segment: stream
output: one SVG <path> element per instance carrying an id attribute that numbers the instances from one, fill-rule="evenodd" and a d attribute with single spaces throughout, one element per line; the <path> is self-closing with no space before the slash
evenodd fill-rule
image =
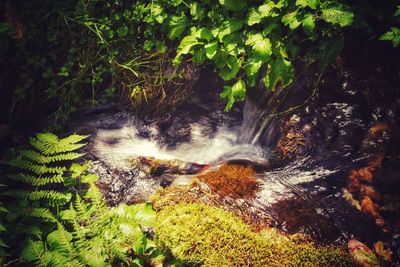
<path id="1" fill-rule="evenodd" d="M 176 112 L 167 113 L 156 119 L 131 111 L 119 102 L 81 110 L 69 123 L 69 132 L 91 135 L 85 158 L 93 161 L 91 170 L 100 176 L 99 186 L 103 191 L 110 205 L 144 201 L 161 186 L 190 183 L 194 175 L 170 174 L 150 175 L 131 163 L 141 157 L 162 160 L 177 160 L 188 163 L 202 164 L 215 167 L 227 162 L 237 164 L 253 166 L 262 185 L 253 199 L 227 200 L 228 203 L 250 210 L 256 220 L 260 220 L 289 234 L 302 233 L 319 243 L 332 244 L 345 244 L 352 237 L 370 245 L 380 239 L 389 244 L 394 254 L 393 264 L 398 263 L 400 223 L 399 216 L 400 182 L 397 175 L 399 166 L 399 129 L 400 99 L 396 90 L 386 90 L 384 95 L 380 89 L 384 85 L 373 80 L 363 80 L 350 72 L 332 68 L 325 73 L 316 85 L 317 77 L 310 72 L 302 75 L 294 85 L 286 89 L 269 92 L 260 89 L 251 91 L 246 101 L 236 105 L 230 113 L 223 112 L 224 104 L 218 97 L 219 83 L 208 71 L 203 71 L 194 89 L 194 93 L 189 102 L 183 105 Z M 349 202 L 349 191 L 353 198 L 363 205 L 365 196 L 364 191 L 351 187 L 349 177 L 352 170 L 360 170 L 380 155 L 384 155 L 379 162 L 369 169 L 374 177 L 372 182 L 362 182 L 362 188 L 373 188 L 379 192 L 379 214 L 372 215 L 364 205 L 360 210 Z M 380 218 L 385 221 L 380 226 L 376 220 Z"/>

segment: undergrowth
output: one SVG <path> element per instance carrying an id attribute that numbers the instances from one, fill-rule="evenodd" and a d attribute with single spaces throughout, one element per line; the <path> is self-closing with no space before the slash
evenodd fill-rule
<path id="1" fill-rule="evenodd" d="M 41 133 L 30 139 L 31 148 L 19 150 L 19 156 L 9 162 L 12 174 L 3 195 L 4 199 L 4 206 L 8 209 L 7 216 L 1 216 L 1 224 L 4 228 L 0 233 L 8 229 L 8 235 L 1 235 L 8 246 L 1 252 L 3 261 L 33 264 L 37 266 L 107 266 L 111 265 L 140 266 L 147 264 L 153 266 L 161 266 L 164 257 L 156 247 L 153 241 L 146 236 L 146 229 L 154 224 L 155 213 L 150 205 L 145 203 L 131 206 L 121 205 L 114 208 L 107 208 L 101 191 L 94 185 L 98 177 L 86 171 L 90 163 L 79 164 L 75 161 L 84 154 L 76 151 L 85 145 L 82 141 L 88 137 L 75 134 L 61 139 L 50 133 Z"/>

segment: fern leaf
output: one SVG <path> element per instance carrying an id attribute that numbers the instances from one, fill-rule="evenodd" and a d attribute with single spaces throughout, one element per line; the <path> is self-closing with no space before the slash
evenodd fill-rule
<path id="1" fill-rule="evenodd" d="M 86 221 L 90 220 L 91 214 L 88 210 L 88 204 L 85 203 L 78 194 L 76 194 L 76 198 L 74 203 L 74 207 L 77 213 L 77 217 L 81 220 Z"/>
<path id="2" fill-rule="evenodd" d="M 50 246 L 52 250 L 56 250 L 60 252 L 65 253 L 70 258 L 71 258 L 75 257 L 75 253 L 74 248 L 72 242 L 72 238 L 73 238 L 72 234 L 67 231 L 61 224 L 58 224 L 58 229 L 50 233 L 47 237 L 47 241 Z"/>
<path id="3" fill-rule="evenodd" d="M 125 265 L 129 265 L 130 261 L 130 259 L 126 254 L 126 252 L 127 248 L 125 248 L 119 243 L 114 243 L 111 247 L 110 251 L 111 261 L 119 260 L 125 263 L 127 264 Z"/>
<path id="4" fill-rule="evenodd" d="M 45 251 L 44 243 L 41 241 L 32 241 L 30 238 L 21 253 L 22 258 L 29 262 L 35 262 L 33 263 L 40 262 L 40 261 Z"/>
<path id="5" fill-rule="evenodd" d="M 55 135 L 51 133 L 41 133 L 36 135 L 36 138 L 30 138 L 30 144 L 43 154 L 47 156 L 56 154 L 61 153 L 70 152 L 78 149 L 87 144 L 85 143 L 77 143 L 89 137 L 85 135 L 80 135 L 74 134 L 62 139 L 60 139 Z"/>
<path id="6" fill-rule="evenodd" d="M 11 179 L 35 186 L 43 186 L 49 184 L 62 183 L 64 180 L 62 174 L 57 174 L 52 176 L 48 176 L 38 177 L 33 175 L 23 174 L 18 174 L 14 175 L 9 176 Z"/>
<path id="7" fill-rule="evenodd" d="M 31 216 L 34 217 L 42 219 L 46 221 L 58 222 L 57 221 L 57 220 L 54 216 L 52 212 L 48 209 L 44 208 L 34 208 L 30 213 Z"/>
<path id="8" fill-rule="evenodd" d="M 4 195 L 6 195 L 14 197 L 19 199 L 23 199 L 32 201 L 43 200 L 41 199 L 47 200 L 53 205 L 62 205 L 68 202 L 71 198 L 71 194 L 69 193 L 63 193 L 52 190 L 44 190 L 32 191 L 16 190 L 12 190 L 14 191 L 9 191 L 4 193 Z"/>
<path id="9" fill-rule="evenodd" d="M 23 170 L 30 171 L 38 175 L 50 173 L 51 174 L 62 174 L 66 169 L 67 168 L 58 166 L 54 167 L 43 165 L 39 165 L 31 161 L 22 159 L 21 157 L 17 157 L 19 158 L 10 161 L 7 163 L 11 166 L 19 168 Z"/>
<path id="10" fill-rule="evenodd" d="M 51 133 L 40 133 L 35 135 L 37 136 L 34 138 L 30 138 L 29 140 L 31 145 L 42 153 L 46 155 L 50 155 L 49 150 L 52 146 L 58 142 L 59 142 L 59 138 L 55 135 Z"/>
<path id="11" fill-rule="evenodd" d="M 31 150 L 23 150 L 19 152 L 22 156 L 34 162 L 41 164 L 46 164 L 56 162 L 71 160 L 73 160 L 83 156 L 84 154 L 85 153 L 70 152 L 66 153 L 62 153 L 50 156 L 48 155 L 44 155 L 35 151 Z"/>

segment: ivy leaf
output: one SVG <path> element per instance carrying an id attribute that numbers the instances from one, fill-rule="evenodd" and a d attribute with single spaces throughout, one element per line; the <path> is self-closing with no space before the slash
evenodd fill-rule
<path id="1" fill-rule="evenodd" d="M 400 43 L 400 28 L 398 28 L 392 27 L 390 31 L 388 32 L 387 32 L 380 37 L 379 40 L 390 41 L 392 41 L 393 47 L 397 47 Z"/>
<path id="2" fill-rule="evenodd" d="M 298 10 L 295 11 L 287 14 L 282 17 L 282 21 L 284 25 L 289 26 L 290 29 L 293 30 L 300 26 L 301 22 L 298 18 Z"/>
<path id="3" fill-rule="evenodd" d="M 246 5 L 247 5 L 246 1 L 240 0 L 219 0 L 219 3 L 226 8 L 232 11 L 239 11 L 245 9 Z"/>
<path id="4" fill-rule="evenodd" d="M 263 63 L 262 61 L 256 58 L 252 57 L 250 57 L 247 61 L 245 67 L 244 66 L 245 71 L 248 81 L 248 85 L 251 87 L 255 86 L 257 82 L 259 71 Z"/>
<path id="5" fill-rule="evenodd" d="M 206 57 L 209 59 L 213 59 L 217 52 L 218 46 L 218 42 L 216 41 L 212 41 L 214 42 L 209 43 L 204 46 L 206 54 Z"/>
<path id="6" fill-rule="evenodd" d="M 280 56 L 279 56 L 269 64 L 268 63 L 268 68 L 266 76 L 264 78 L 264 83 L 267 89 L 274 91 L 277 84 L 280 82 L 282 87 L 286 87 L 288 85 L 293 82 L 294 72 L 293 66 L 291 62 L 287 60 Z"/>
<path id="7" fill-rule="evenodd" d="M 258 11 L 260 14 L 262 18 L 267 17 L 269 17 L 271 15 L 273 7 L 274 7 L 274 4 L 271 2 L 268 3 L 263 5 L 262 5 L 258 7 Z"/>
<path id="8" fill-rule="evenodd" d="M 169 20 L 167 24 L 168 36 L 171 40 L 179 38 L 184 32 L 188 24 L 188 20 L 187 20 L 186 16 L 182 15 L 183 16 L 174 16 Z"/>
<path id="9" fill-rule="evenodd" d="M 205 9 L 200 3 L 196 2 L 189 3 L 190 13 L 194 20 L 201 20 L 205 15 Z"/>
<path id="10" fill-rule="evenodd" d="M 180 56 L 184 54 L 188 54 L 193 46 L 200 44 L 202 44 L 202 42 L 199 42 L 195 36 L 190 35 L 183 38 L 177 50 L 177 54 L 174 60 L 175 62 L 179 62 L 179 60 Z"/>
<path id="11" fill-rule="evenodd" d="M 263 39 L 256 42 L 253 46 L 253 55 L 257 58 L 263 62 L 268 62 L 272 54 L 272 46 L 270 40 L 267 38 L 263 38 Z"/>
<path id="12" fill-rule="evenodd" d="M 220 77 L 226 81 L 233 79 L 239 71 L 240 69 L 240 60 L 233 56 L 229 56 L 226 61 L 226 64 L 219 72 Z"/>
<path id="13" fill-rule="evenodd" d="M 246 23 L 249 27 L 250 26 L 257 24 L 261 22 L 261 15 L 259 11 L 253 8 L 251 8 L 248 13 L 246 17 Z"/>
<path id="14" fill-rule="evenodd" d="M 205 61 L 206 57 L 206 53 L 204 48 L 202 47 L 197 47 L 194 49 L 192 61 L 197 64 L 201 64 Z"/>
<path id="15" fill-rule="evenodd" d="M 219 29 L 218 36 L 219 41 L 222 42 L 223 37 L 227 35 L 237 31 L 241 29 L 243 25 L 243 20 L 237 19 L 229 19 L 226 21 L 224 21 Z"/>
<path id="16" fill-rule="evenodd" d="M 397 5 L 397 10 L 396 10 L 394 15 L 396 16 L 400 16 L 400 4 L 398 7 Z"/>
<path id="17" fill-rule="evenodd" d="M 221 69 L 225 66 L 227 65 L 227 61 L 228 55 L 225 51 L 219 50 L 217 50 L 217 52 L 213 60 L 216 66 Z"/>
<path id="18" fill-rule="evenodd" d="M 199 39 L 203 39 L 209 41 L 211 40 L 212 36 L 212 35 L 211 31 L 207 28 L 203 27 L 204 28 L 200 28 L 192 27 L 190 30 L 190 35 L 194 36 Z"/>
<path id="19" fill-rule="evenodd" d="M 162 53 L 165 53 L 167 50 L 167 46 L 166 46 L 164 41 L 161 41 L 157 40 L 155 46 L 156 44 L 156 50 Z"/>
<path id="20" fill-rule="evenodd" d="M 310 35 L 312 34 L 315 27 L 315 18 L 313 14 L 309 13 L 308 12 L 305 16 L 303 21 L 302 22 L 304 30 L 306 34 Z"/>
<path id="21" fill-rule="evenodd" d="M 352 24 L 354 15 L 350 8 L 348 6 L 335 2 L 334 3 L 330 3 L 324 7 L 321 11 L 322 11 L 322 19 L 329 23 L 333 24 L 333 25 L 337 24 L 342 27 L 348 26 Z"/>
<path id="22" fill-rule="evenodd" d="M 304 8 L 308 6 L 309 7 L 313 9 L 316 9 L 319 3 L 319 0 L 296 0 L 296 6 L 300 6 Z"/>
<path id="23" fill-rule="evenodd" d="M 220 97 L 221 99 L 225 99 L 228 101 L 226 105 L 225 110 L 226 112 L 230 110 L 235 102 L 236 101 L 243 101 L 246 95 L 246 86 L 245 82 L 241 79 L 240 79 L 232 86 L 224 86 L 223 91 L 222 93 L 221 91 Z"/>
<path id="24" fill-rule="evenodd" d="M 274 29 L 278 27 L 278 24 L 275 22 L 270 22 L 264 29 L 262 33 L 263 35 L 263 36 L 267 37 Z"/>

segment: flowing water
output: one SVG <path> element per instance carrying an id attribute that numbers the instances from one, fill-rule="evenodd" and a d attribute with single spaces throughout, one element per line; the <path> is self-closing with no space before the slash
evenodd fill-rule
<path id="1" fill-rule="evenodd" d="M 105 192 L 111 205 L 123 202 L 131 203 L 144 200 L 158 189 L 163 181 L 156 177 L 152 177 L 132 165 L 132 160 L 141 157 L 216 165 L 226 162 L 234 162 L 264 167 L 258 173 L 262 186 L 255 199 L 245 201 L 246 207 L 254 211 L 255 216 L 268 218 L 269 224 L 289 233 L 303 232 L 319 242 L 331 242 L 345 243 L 349 238 L 354 237 L 370 244 L 379 239 L 396 240 L 397 230 L 387 233 L 382 232 L 370 216 L 352 207 L 343 197 L 342 188 L 347 187 L 347 177 L 352 169 L 362 167 L 376 152 L 383 151 L 396 163 L 398 152 L 394 147 L 398 145 L 396 129 L 374 140 L 368 137 L 368 131 L 374 123 L 383 121 L 393 128 L 399 120 L 400 102 L 397 95 L 380 96 L 381 91 L 372 89 L 360 90 L 366 84 L 350 77 L 348 73 L 331 71 L 318 85 L 318 91 L 310 102 L 303 102 L 313 93 L 316 78 L 310 75 L 301 77 L 294 87 L 272 93 L 262 90 L 249 93 L 248 100 L 229 113 L 222 112 L 223 106 L 216 93 L 218 88 L 213 88 L 212 81 L 206 79 L 198 83 L 192 100 L 177 111 L 158 120 L 153 120 L 126 110 L 115 105 L 84 111 L 70 125 L 71 131 L 92 134 L 86 157 L 93 160 L 92 170 L 101 176 L 99 185 Z M 277 154 L 277 144 L 285 144 L 287 150 Z M 394 181 L 388 187 L 399 188 L 399 181 Z M 302 133 L 293 139 L 289 133 Z M 300 107 L 290 112 L 286 111 L 294 106 Z"/>

